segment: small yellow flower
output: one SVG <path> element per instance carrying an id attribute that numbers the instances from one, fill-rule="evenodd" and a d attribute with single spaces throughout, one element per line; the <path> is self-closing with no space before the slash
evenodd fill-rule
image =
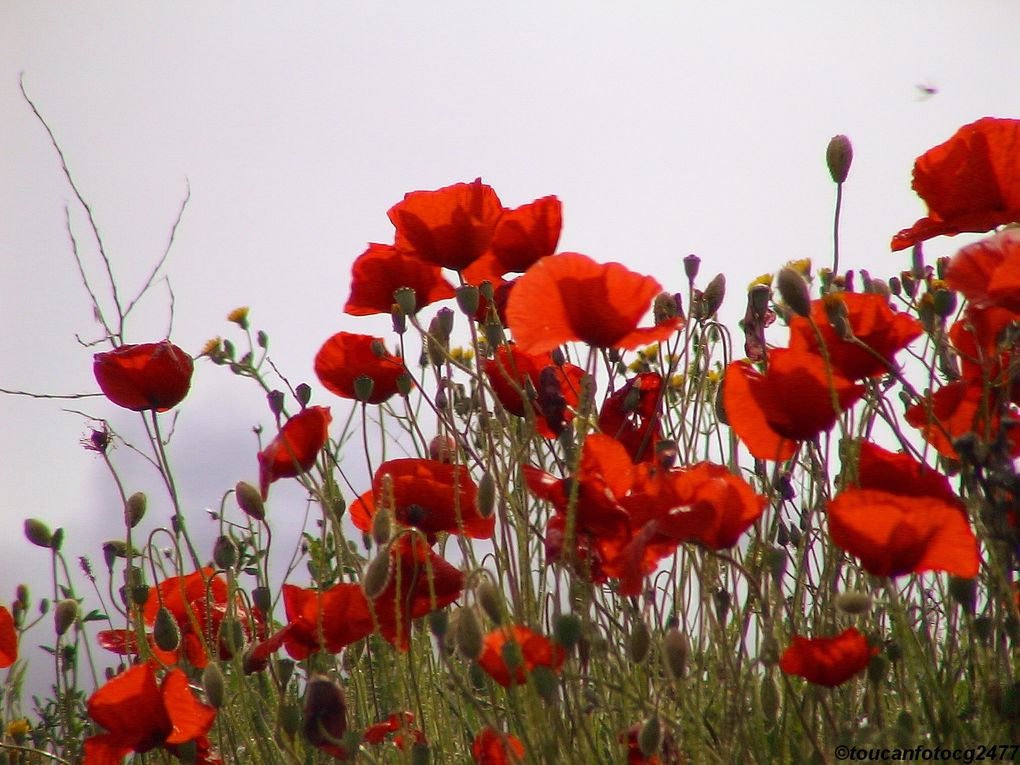
<path id="1" fill-rule="evenodd" d="M 807 280 L 811 279 L 811 258 L 804 258 L 802 259 L 792 260 L 787 262 L 786 266 L 795 270 Z"/>
<path id="2" fill-rule="evenodd" d="M 676 390 L 680 390 L 683 388 L 685 381 L 685 375 L 679 373 L 673 375 L 670 379 L 669 383 L 670 387 Z"/>
<path id="3" fill-rule="evenodd" d="M 639 373 L 649 371 L 649 365 L 641 356 L 639 351 L 639 357 L 630 363 L 627 368 L 630 372 Z"/>
<path id="4" fill-rule="evenodd" d="M 5 728 L 6 735 L 16 740 L 20 740 L 27 736 L 31 729 L 31 727 L 27 718 L 21 718 L 10 721 Z"/>
<path id="5" fill-rule="evenodd" d="M 653 358 L 657 356 L 659 351 L 659 343 L 654 343 L 638 351 L 639 355 L 645 358 Z"/>
<path id="6" fill-rule="evenodd" d="M 218 337 L 214 337 L 207 341 L 200 352 L 199 357 L 206 356 L 214 357 L 220 354 L 222 347 L 222 338 Z"/>
<path id="7" fill-rule="evenodd" d="M 750 282 L 748 286 L 748 291 L 759 284 L 771 287 L 773 280 L 773 275 L 770 273 L 766 273 L 759 276 Z"/>
<path id="8" fill-rule="evenodd" d="M 469 363 L 474 357 L 474 351 L 470 348 L 456 347 L 450 350 L 451 357 L 454 361 L 462 363 Z"/>
<path id="9" fill-rule="evenodd" d="M 941 279 L 932 279 L 929 284 L 929 290 L 933 292 L 940 289 L 945 290 L 949 290 L 951 289 L 949 285 L 945 280 Z"/>
<path id="10" fill-rule="evenodd" d="M 708 371 L 707 376 L 708 380 L 713 383 L 718 383 L 722 378 L 722 371 L 717 368 Z"/>
<path id="11" fill-rule="evenodd" d="M 227 320 L 238 325 L 242 329 L 246 330 L 248 327 L 248 315 L 249 309 L 246 305 L 235 309 L 227 315 Z"/>

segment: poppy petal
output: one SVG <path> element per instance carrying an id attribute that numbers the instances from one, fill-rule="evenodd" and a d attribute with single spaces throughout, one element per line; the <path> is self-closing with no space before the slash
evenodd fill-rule
<path id="1" fill-rule="evenodd" d="M 795 635 L 780 660 L 780 668 L 787 674 L 798 675 L 813 683 L 828 687 L 835 687 L 845 682 L 866 668 L 872 656 L 878 653 L 878 647 L 870 648 L 866 637 L 852 627 L 834 637 L 806 638 Z"/>
<path id="2" fill-rule="evenodd" d="M 172 726 L 172 730 L 166 739 L 166 744 L 178 744 L 193 740 L 205 734 L 210 730 L 216 715 L 214 708 L 199 701 L 192 692 L 186 675 L 180 669 L 171 669 L 164 678 L 161 690 L 164 706 Z"/>
<path id="3" fill-rule="evenodd" d="M 394 302 L 394 291 L 405 287 L 415 290 L 416 306 L 418 310 L 432 303 L 454 297 L 454 289 L 442 276 L 440 267 L 399 251 L 395 246 L 372 243 L 355 261 L 352 267 L 351 292 L 344 309 L 345 313 L 356 316 L 390 313 Z"/>
<path id="4" fill-rule="evenodd" d="M 166 340 L 162 342 L 134 345 L 123 345 L 110 352 L 94 354 L 94 374 L 103 393 L 110 401 L 124 408 L 139 411 L 147 410 L 166 411 L 181 402 L 189 391 L 193 372 L 193 359 L 180 348 Z"/>
<path id="5" fill-rule="evenodd" d="M 18 658 L 18 638 L 12 614 L 6 607 L 0 606 L 0 668 L 11 666 Z"/>

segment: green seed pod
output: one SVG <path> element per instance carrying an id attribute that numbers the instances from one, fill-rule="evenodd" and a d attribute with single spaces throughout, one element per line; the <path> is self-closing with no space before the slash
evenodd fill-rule
<path id="1" fill-rule="evenodd" d="M 238 554 L 237 546 L 229 536 L 221 535 L 216 539 L 213 549 L 213 560 L 217 567 L 223 570 L 227 570 L 232 569 L 237 562 Z"/>
<path id="2" fill-rule="evenodd" d="M 142 492 L 136 492 L 128 498 L 125 505 L 124 514 L 125 524 L 130 528 L 134 528 L 144 517 L 147 507 L 147 496 Z"/>
<path id="3" fill-rule="evenodd" d="M 667 292 L 662 292 L 653 300 L 653 315 L 655 324 L 660 325 L 668 322 L 679 316 L 679 307 L 675 296 Z"/>
<path id="4" fill-rule="evenodd" d="M 637 740 L 640 751 L 646 757 L 650 757 L 656 754 L 659 750 L 662 744 L 663 734 L 661 722 L 657 714 L 653 714 L 649 719 L 644 722 L 638 734 Z"/>
<path id="5" fill-rule="evenodd" d="M 826 150 L 826 163 L 833 181 L 838 184 L 845 183 L 853 158 L 853 152 L 851 143 L 848 137 L 841 134 L 831 138 Z"/>
<path id="6" fill-rule="evenodd" d="M 860 591 L 850 590 L 839 594 L 835 599 L 836 608 L 847 614 L 853 615 L 857 615 L 865 613 L 871 609 L 871 599 L 868 594 Z"/>
<path id="7" fill-rule="evenodd" d="M 210 705 L 217 709 L 222 708 L 225 697 L 225 679 L 223 674 L 217 663 L 210 661 L 202 672 L 202 684 L 208 701 Z"/>
<path id="8" fill-rule="evenodd" d="M 225 650 L 232 654 L 239 652 L 244 646 L 244 631 L 240 622 L 235 618 L 225 618 L 222 622 L 219 629 L 219 640 Z"/>
<path id="9" fill-rule="evenodd" d="M 458 613 L 455 636 L 456 646 L 461 655 L 470 660 L 476 660 L 481 654 L 483 650 L 483 636 L 480 622 L 474 610 L 470 608 L 462 608 Z"/>
<path id="10" fill-rule="evenodd" d="M 235 487 L 235 498 L 240 509 L 247 515 L 257 521 L 265 521 L 265 507 L 260 494 L 259 490 L 249 483 L 244 481 L 239 481 Z"/>
<path id="11" fill-rule="evenodd" d="M 374 380 L 370 377 L 366 375 L 358 375 L 354 381 L 354 392 L 357 400 L 363 402 L 368 402 L 372 395 L 374 387 Z"/>
<path id="12" fill-rule="evenodd" d="M 24 521 L 24 533 L 29 542 L 37 546 L 45 548 L 51 548 L 52 534 L 48 526 L 43 522 L 37 519 L 29 518 Z"/>
<path id="13" fill-rule="evenodd" d="M 153 630 L 153 639 L 158 648 L 165 651 L 173 651 L 177 649 L 180 642 L 180 633 L 178 625 L 171 612 L 165 607 L 160 607 L 156 614 Z"/>
<path id="14" fill-rule="evenodd" d="M 503 597 L 499 590 L 493 582 L 486 577 L 478 585 L 475 590 L 476 600 L 490 620 L 497 625 L 503 624 L 504 619 L 504 614 Z"/>
<path id="15" fill-rule="evenodd" d="M 405 315 L 412 315 L 416 313 L 416 294 L 414 289 L 409 287 L 401 287 L 393 293 L 394 302 Z"/>
<path id="16" fill-rule="evenodd" d="M 582 624 L 580 619 L 576 614 L 570 613 L 557 615 L 553 621 L 553 636 L 557 643 L 558 643 L 567 650 L 572 649 L 577 643 L 580 638 L 582 629 Z"/>
<path id="17" fill-rule="evenodd" d="M 803 317 L 809 317 L 811 312 L 811 301 L 807 283 L 796 269 L 789 267 L 784 267 L 778 272 L 776 280 L 777 287 L 782 299 L 790 308 L 793 312 Z"/>
<path id="18" fill-rule="evenodd" d="M 54 610 L 54 623 L 55 631 L 58 636 L 64 635 L 71 626 L 76 622 L 78 615 L 78 605 L 76 601 L 72 599 L 64 599 L 56 603 Z"/>
<path id="19" fill-rule="evenodd" d="M 365 569 L 362 582 L 364 594 L 370 601 L 381 595 L 388 585 L 390 577 L 390 558 L 388 549 L 381 549 L 375 558 L 371 560 Z"/>
<path id="20" fill-rule="evenodd" d="M 662 641 L 662 655 L 665 668 L 669 676 L 675 681 L 679 681 L 685 676 L 690 652 L 690 644 L 687 635 L 674 628 L 667 631 Z"/>
<path id="21" fill-rule="evenodd" d="M 456 301 L 461 311 L 466 315 L 470 317 L 474 316 L 478 309 L 479 303 L 479 290 L 476 286 L 464 284 L 456 289 Z"/>
<path id="22" fill-rule="evenodd" d="M 685 274 L 689 282 L 693 283 L 697 276 L 699 271 L 701 261 L 700 257 L 695 254 L 690 254 L 683 259 L 683 263 Z"/>
<path id="23" fill-rule="evenodd" d="M 636 664 L 642 664 L 647 657 L 650 650 L 651 642 L 651 637 L 649 629 L 643 620 L 639 618 L 634 621 L 627 642 L 627 653 L 630 661 Z"/>
<path id="24" fill-rule="evenodd" d="M 264 616 L 268 617 L 272 609 L 272 595 L 270 591 L 267 587 L 257 587 L 252 590 L 251 595 L 253 604 L 261 611 Z"/>
<path id="25" fill-rule="evenodd" d="M 53 531 L 52 537 L 50 541 L 50 546 L 52 550 L 59 552 L 61 548 L 64 537 L 64 528 L 58 528 Z"/>
<path id="26" fill-rule="evenodd" d="M 780 705 L 780 700 L 778 688 L 774 679 L 771 674 L 763 677 L 760 689 L 760 700 L 763 716 L 770 728 L 776 722 Z"/>
<path id="27" fill-rule="evenodd" d="M 130 587 L 130 594 L 132 603 L 140 607 L 144 607 L 148 600 L 150 589 L 148 585 L 144 584 L 140 584 Z"/>
<path id="28" fill-rule="evenodd" d="M 482 474 L 478 484 L 478 488 L 476 498 L 476 503 L 479 514 L 482 518 L 488 518 L 492 516 L 495 506 L 495 493 L 496 489 L 494 477 L 488 472 Z"/>

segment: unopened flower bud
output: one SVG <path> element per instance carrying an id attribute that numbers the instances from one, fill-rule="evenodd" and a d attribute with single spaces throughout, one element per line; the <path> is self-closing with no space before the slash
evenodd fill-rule
<path id="1" fill-rule="evenodd" d="M 635 664 L 639 664 L 643 662 L 649 653 L 651 644 L 651 637 L 650 632 L 646 624 L 642 619 L 638 618 L 633 623 L 627 642 L 627 650 L 628 658 Z"/>
<path id="2" fill-rule="evenodd" d="M 430 613 L 427 618 L 430 631 L 438 640 L 442 641 L 448 630 L 450 622 L 449 613 L 445 610 L 438 610 Z"/>
<path id="3" fill-rule="evenodd" d="M 284 403 L 284 392 L 277 390 L 272 390 L 267 395 L 267 401 L 271 412 L 274 416 L 279 417 L 283 411 Z"/>
<path id="4" fill-rule="evenodd" d="M 429 455 L 431 459 L 441 462 L 449 464 L 453 462 L 456 456 L 457 451 L 456 442 L 449 435 L 440 435 L 433 438 L 429 445 Z"/>
<path id="5" fill-rule="evenodd" d="M 363 576 L 362 585 L 365 596 L 370 600 L 377 598 L 385 591 L 390 579 L 390 558 L 388 549 L 382 549 L 369 563 L 366 567 Z"/>
<path id="6" fill-rule="evenodd" d="M 180 631 L 177 623 L 171 611 L 163 605 L 157 611 L 153 628 L 153 638 L 157 647 L 165 651 L 173 651 L 177 649 L 180 642 Z"/>
<path id="7" fill-rule="evenodd" d="M 147 504 L 147 496 L 142 492 L 136 492 L 129 497 L 125 505 L 124 515 L 125 523 L 128 527 L 133 528 L 142 520 L 146 512 Z"/>
<path id="8" fill-rule="evenodd" d="M 249 483 L 244 481 L 239 481 L 235 486 L 235 498 L 240 509 L 247 515 L 253 519 L 259 521 L 265 521 L 265 507 L 260 494 L 259 490 Z"/>
<path id="9" fill-rule="evenodd" d="M 309 403 L 311 396 L 311 387 L 306 383 L 300 383 L 295 388 L 295 397 L 303 408 Z"/>
<path id="10" fill-rule="evenodd" d="M 698 274 L 701 260 L 696 254 L 690 254 L 683 259 L 683 262 L 685 274 L 689 282 L 693 283 Z"/>
<path id="11" fill-rule="evenodd" d="M 25 520 L 24 525 L 24 532 L 27 539 L 34 545 L 45 548 L 50 548 L 51 544 L 52 536 L 50 529 L 45 523 L 37 519 L 31 518 Z"/>
<path id="12" fill-rule="evenodd" d="M 780 701 L 778 688 L 773 677 L 770 674 L 763 677 L 760 689 L 760 700 L 763 717 L 770 726 L 776 722 L 780 705 Z"/>
<path id="13" fill-rule="evenodd" d="M 376 511 L 372 517 L 371 534 L 372 538 L 376 545 L 381 547 L 389 541 L 392 533 L 392 518 L 389 509 L 385 507 L 377 507 Z"/>
<path id="14" fill-rule="evenodd" d="M 830 324 L 839 338 L 845 341 L 853 340 L 854 335 L 849 318 L 849 312 L 846 303 L 838 293 L 829 293 L 823 297 L 823 305 Z"/>
<path id="15" fill-rule="evenodd" d="M 461 311 L 466 315 L 470 317 L 474 316 L 478 309 L 479 303 L 479 289 L 475 286 L 466 284 L 457 288 L 456 293 L 456 301 Z"/>
<path id="16" fill-rule="evenodd" d="M 961 607 L 964 612 L 970 615 L 975 614 L 977 595 L 977 579 L 952 576 L 949 580 L 949 591 L 951 596 Z"/>
<path id="17" fill-rule="evenodd" d="M 575 614 L 570 613 L 557 615 L 553 621 L 553 636 L 557 643 L 569 651 L 580 639 L 582 626 L 580 618 Z"/>
<path id="18" fill-rule="evenodd" d="M 663 735 L 661 722 L 657 714 L 653 714 L 641 727 L 637 739 L 637 743 L 642 754 L 646 757 L 651 757 L 657 753 L 662 745 Z"/>
<path id="19" fill-rule="evenodd" d="M 78 605 L 76 601 L 72 599 L 65 599 L 58 602 L 54 608 L 54 625 L 57 636 L 64 635 L 67 631 L 76 621 L 78 614 Z"/>
<path id="20" fill-rule="evenodd" d="M 848 137 L 844 135 L 836 135 L 830 141 L 826 150 L 826 162 L 833 181 L 838 184 L 845 182 L 853 159 L 853 152 L 851 143 Z"/>
<path id="21" fill-rule="evenodd" d="M 943 288 L 937 288 L 932 292 L 933 300 L 933 309 L 935 314 L 941 318 L 946 319 L 952 316 L 957 307 L 957 296 L 956 292 Z"/>
<path id="22" fill-rule="evenodd" d="M 406 316 L 401 310 L 399 306 L 395 303 L 391 306 L 391 322 L 394 333 L 401 335 L 405 333 L 407 325 Z"/>
<path id="23" fill-rule="evenodd" d="M 64 528 L 58 528 L 53 531 L 50 542 L 50 546 L 52 550 L 59 552 L 61 548 L 64 537 Z"/>
<path id="24" fill-rule="evenodd" d="M 29 590 L 26 584 L 20 584 L 16 586 L 15 597 L 15 601 L 20 604 L 25 608 L 28 607 L 30 600 Z"/>
<path id="25" fill-rule="evenodd" d="M 663 292 L 655 297 L 653 304 L 653 315 L 655 324 L 660 325 L 668 322 L 678 317 L 679 313 L 677 302 L 675 297 L 671 294 L 667 292 Z"/>
<path id="26" fill-rule="evenodd" d="M 809 317 L 811 312 L 811 301 L 807 283 L 796 269 L 789 267 L 784 267 L 778 272 L 776 281 L 778 290 L 784 302 L 797 314 L 803 317 Z"/>
<path id="27" fill-rule="evenodd" d="M 213 561 L 219 569 L 226 570 L 233 568 L 237 561 L 238 555 L 237 546 L 229 536 L 221 535 L 216 539 L 213 549 Z"/>
<path id="28" fill-rule="evenodd" d="M 347 730 L 346 705 L 342 691 L 338 684 L 321 675 L 315 675 L 308 681 L 303 718 L 303 731 L 308 742 L 317 747 L 338 745 Z"/>
<path id="29" fill-rule="evenodd" d="M 493 582 L 486 577 L 478 585 L 475 590 L 476 600 L 490 620 L 497 625 L 501 624 L 504 620 L 504 612 L 503 599 L 499 590 Z"/>
<path id="30" fill-rule="evenodd" d="M 372 395 L 374 387 L 374 380 L 370 377 L 366 375 L 358 375 L 354 381 L 354 388 L 355 398 L 359 401 L 364 402 L 368 402 Z"/>
<path id="31" fill-rule="evenodd" d="M 496 490 L 495 481 L 491 473 L 485 471 L 482 475 L 478 483 L 478 488 L 476 498 L 476 502 L 479 515 L 483 518 L 488 518 L 492 516 L 495 506 L 495 494 Z"/>
<path id="32" fill-rule="evenodd" d="M 866 593 L 861 591 L 849 590 L 839 594 L 835 599 L 835 606 L 841 611 L 850 615 L 857 615 L 865 613 L 871 608 L 871 597 Z"/>
<path id="33" fill-rule="evenodd" d="M 217 709 L 221 708 L 225 699 L 225 679 L 223 674 L 217 663 L 210 661 L 203 670 L 202 677 L 202 684 L 208 701 L 210 705 Z"/>
<path id="34" fill-rule="evenodd" d="M 251 593 L 252 601 L 255 607 L 259 609 L 263 616 L 268 616 L 272 609 L 272 594 L 268 587 L 261 586 L 253 589 Z"/>
<path id="35" fill-rule="evenodd" d="M 890 662 L 886 657 L 879 654 L 871 657 L 868 665 L 866 674 L 869 680 L 872 684 L 877 685 L 883 681 L 887 674 Z"/>
<path id="36" fill-rule="evenodd" d="M 725 275 L 721 273 L 713 278 L 702 293 L 701 300 L 700 318 L 705 319 L 709 319 L 718 311 L 722 304 L 725 296 L 726 282 Z"/>
<path id="37" fill-rule="evenodd" d="M 686 674 L 687 664 L 690 652 L 690 646 L 687 636 L 675 628 L 666 631 L 662 644 L 662 652 L 663 662 L 669 676 L 675 681 L 682 679 Z"/>
<path id="38" fill-rule="evenodd" d="M 480 622 L 474 610 L 470 608 L 462 608 L 458 613 L 455 635 L 456 646 L 461 655 L 468 659 L 473 661 L 481 655 L 483 648 L 483 636 Z"/>

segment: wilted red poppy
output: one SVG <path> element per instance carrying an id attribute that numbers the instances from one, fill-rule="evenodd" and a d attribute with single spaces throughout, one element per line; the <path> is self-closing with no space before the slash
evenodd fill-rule
<path id="1" fill-rule="evenodd" d="M 503 208 L 494 190 L 479 179 L 471 183 L 460 183 L 432 191 L 417 191 L 406 194 L 403 200 L 388 211 L 388 216 L 396 229 L 395 246 L 403 253 L 415 256 L 428 263 L 458 271 L 464 269 L 480 257 L 488 250 L 497 224 L 503 213 Z"/>
<path id="2" fill-rule="evenodd" d="M 661 438 L 661 416 L 660 411 L 663 382 L 661 375 L 651 372 L 640 374 L 629 380 L 614 393 L 606 398 L 598 417 L 599 429 L 624 445 L 633 461 L 638 462 L 654 459 L 656 446 Z"/>
<path id="3" fill-rule="evenodd" d="M 341 742 L 347 730 L 347 709 L 342 689 L 338 683 L 322 675 L 313 675 L 307 684 L 302 724 L 304 735 L 309 743 L 335 758 L 346 761 L 352 755 Z"/>
<path id="4" fill-rule="evenodd" d="M 850 628 L 832 638 L 806 638 L 794 635 L 789 646 L 784 652 L 780 662 L 780 669 L 787 674 L 801 676 L 813 683 L 828 687 L 838 686 L 866 668 L 872 656 L 878 653 L 879 649 L 870 647 L 866 637 L 854 628 Z"/>
<path id="5" fill-rule="evenodd" d="M 388 735 L 392 733 L 398 733 L 392 740 L 399 750 L 403 750 L 405 746 L 405 734 L 409 735 L 413 744 L 423 743 L 426 741 L 423 731 L 413 727 L 415 716 L 410 712 L 391 713 L 386 720 L 375 723 L 367 727 L 361 736 L 364 742 L 375 745 L 383 743 Z"/>
<path id="6" fill-rule="evenodd" d="M 266 498 L 270 484 L 281 478 L 295 477 L 309 470 L 315 463 L 316 458 L 328 439 L 328 427 L 332 419 L 330 409 L 326 407 L 313 406 L 304 409 L 289 419 L 272 442 L 257 455 L 260 469 L 260 487 L 262 498 Z"/>
<path id="7" fill-rule="evenodd" d="M 579 401 L 581 381 L 585 373 L 580 367 L 569 363 L 557 366 L 549 353 L 531 354 L 525 353 L 513 345 L 502 345 L 495 351 L 494 358 L 483 361 L 483 370 L 499 401 L 507 411 L 519 417 L 527 417 L 528 407 L 521 395 L 525 390 L 527 380 L 534 390 L 537 398 L 530 401 L 530 407 L 535 415 L 535 429 L 542 437 L 555 438 L 566 423 L 572 420 Z"/>
<path id="8" fill-rule="evenodd" d="M 479 665 L 498 683 L 505 687 L 526 682 L 528 674 L 537 667 L 544 666 L 558 673 L 566 658 L 566 653 L 562 647 L 548 638 L 524 626 L 514 625 L 508 628 L 499 628 L 486 635 L 483 641 L 483 651 L 478 660 Z M 511 642 L 516 643 L 520 649 L 521 664 L 512 670 L 508 667 L 504 659 L 504 646 Z"/>
<path id="9" fill-rule="evenodd" d="M 945 271 L 945 279 L 951 288 L 962 293 L 974 308 L 1001 307 L 1014 312 L 1020 312 L 1020 230 L 1008 229 L 980 241 L 962 248 L 951 260 Z"/>
<path id="10" fill-rule="evenodd" d="M 508 324 L 520 349 L 531 354 L 549 351 L 568 341 L 580 341 L 595 347 L 631 348 L 668 338 L 683 324 L 679 316 L 655 327 L 638 328 L 638 323 L 650 308 L 653 300 L 662 290 L 655 278 L 638 275 L 618 263 L 599 264 L 587 256 L 576 253 L 563 253 L 541 259 L 519 278 L 511 294 L 507 311 Z"/>
<path id="11" fill-rule="evenodd" d="M 977 576 L 980 561 L 978 545 L 970 526 L 964 504 L 952 491 L 946 477 L 904 454 L 896 454 L 864 441 L 860 446 L 858 469 L 858 488 L 847 488 L 828 503 L 828 522 L 830 538 L 841 548 L 859 559 L 863 568 L 874 575 L 893 577 L 912 572 L 945 571 L 964 578 Z"/>
<path id="12" fill-rule="evenodd" d="M 524 762 L 524 747 L 518 738 L 510 734 L 502 734 L 487 725 L 476 736 L 472 743 L 471 752 L 476 765 L 518 765 Z"/>
<path id="13" fill-rule="evenodd" d="M 834 368 L 847 379 L 856 380 L 883 374 L 894 368 L 894 355 L 923 333 L 923 328 L 918 320 L 906 314 L 892 311 L 885 296 L 869 293 L 840 293 L 832 295 L 846 306 L 849 325 L 858 343 L 840 339 L 827 317 L 826 309 L 823 299 L 811 302 L 811 318 L 822 337 L 829 358 Z M 817 334 L 806 317 L 796 316 L 790 322 L 790 350 L 820 354 Z"/>
<path id="14" fill-rule="evenodd" d="M 494 532 L 495 516 L 483 518 L 477 509 L 477 488 L 466 467 L 428 459 L 406 458 L 384 462 L 375 472 L 372 490 L 359 497 L 351 506 L 351 517 L 356 527 L 366 532 L 370 531 L 376 508 L 393 502 L 394 517 L 399 523 L 419 528 L 431 537 L 442 531 L 481 539 L 490 538 Z M 387 484 L 392 486 L 392 500 L 387 494 Z"/>
<path id="15" fill-rule="evenodd" d="M 928 151 L 916 160 L 913 173 L 913 188 L 928 206 L 929 214 L 893 237 L 891 246 L 894 252 L 939 235 L 953 235 L 965 232 L 985 232 L 1004 224 L 1020 221 L 1020 120 L 986 117 L 961 128 L 946 142 Z"/>
<path id="16" fill-rule="evenodd" d="M 179 745 L 193 742 L 196 747 L 196 758 L 189 761 L 204 765 L 213 765 L 221 760 L 212 755 L 206 735 L 212 726 L 216 713 L 214 708 L 199 701 L 191 692 L 187 677 L 180 669 L 173 669 L 166 673 L 161 685 L 157 683 L 156 674 L 152 663 L 145 663 L 131 668 L 113 678 L 91 696 L 87 704 L 89 716 L 107 732 L 87 738 L 84 744 L 85 754 L 84 765 L 107 765 L 119 763 L 131 752 L 145 753 L 160 745 L 177 756 Z"/>
<path id="17" fill-rule="evenodd" d="M 730 425 L 753 456 L 767 460 L 782 460 L 791 457 L 796 449 L 796 442 L 813 438 L 833 426 L 837 418 L 825 363 L 819 355 L 787 349 L 770 349 L 767 355 L 768 363 L 767 372 L 762 374 L 746 361 L 734 361 L 727 367 L 723 384 L 724 406 Z M 833 370 L 832 383 L 840 409 L 844 410 L 861 398 L 865 390 L 864 386 L 851 382 Z"/>
<path id="18" fill-rule="evenodd" d="M 353 583 L 340 583 L 321 592 L 315 588 L 302 588 L 288 584 L 283 584 L 282 593 L 288 623 L 284 630 L 283 641 L 286 651 L 292 658 L 301 660 L 320 650 L 333 653 L 371 634 L 374 628 L 368 602 L 361 587 Z"/>
<path id="19" fill-rule="evenodd" d="M 12 665 L 18 658 L 18 638 L 13 617 L 6 607 L 0 606 L 0 668 L 5 668 Z"/>
<path id="20" fill-rule="evenodd" d="M 559 239 L 562 223 L 561 202 L 554 196 L 548 196 L 513 209 L 505 209 L 497 225 L 488 251 L 461 273 L 467 283 L 478 285 L 486 279 L 495 285 L 508 273 L 524 273 L 538 260 L 553 254 Z"/>
<path id="21" fill-rule="evenodd" d="M 109 352 L 94 354 L 94 375 L 104 395 L 112 402 L 122 407 L 137 411 L 149 410 L 166 411 L 181 402 L 189 391 L 193 369 L 193 359 L 180 348 L 166 340 L 162 342 L 134 345 L 123 345 Z"/>
<path id="22" fill-rule="evenodd" d="M 397 380 L 406 372 L 402 359 L 387 352 L 382 339 L 366 335 L 339 332 L 328 339 L 317 353 L 314 364 L 315 373 L 326 388 L 340 397 L 359 400 L 358 378 L 366 378 L 371 381 L 371 389 L 364 401 L 371 404 L 383 403 L 399 391 Z"/>
<path id="23" fill-rule="evenodd" d="M 417 310 L 438 301 L 454 297 L 453 287 L 443 278 L 440 267 L 399 251 L 395 246 L 372 243 L 365 252 L 356 259 L 352 267 L 351 292 L 344 309 L 345 313 L 358 316 L 390 313 L 394 302 L 394 291 L 405 286 L 415 291 Z"/>

